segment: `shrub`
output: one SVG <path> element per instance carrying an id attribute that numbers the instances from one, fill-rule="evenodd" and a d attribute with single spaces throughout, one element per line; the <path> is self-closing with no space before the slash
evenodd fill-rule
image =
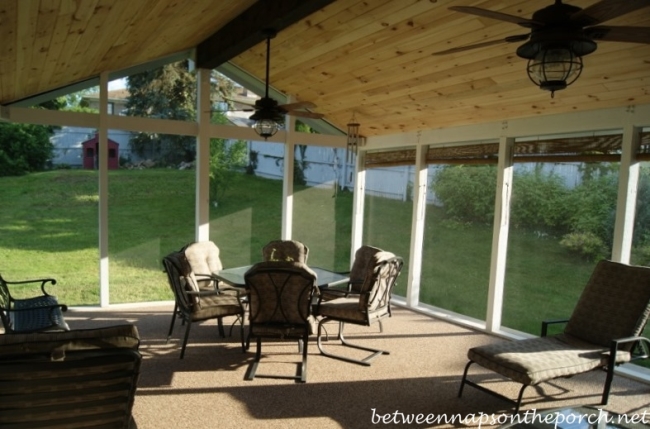
<path id="1" fill-rule="evenodd" d="M 439 170 L 432 181 L 432 187 L 438 199 L 442 204 L 446 215 L 458 221 L 468 222 L 491 223 L 494 215 L 494 203 L 497 175 L 495 166 L 491 165 L 472 166 L 462 165 L 460 166 L 446 166 Z"/>
<path id="2" fill-rule="evenodd" d="M 606 251 L 606 247 L 604 242 L 601 238 L 594 234 L 589 232 L 573 232 L 568 234 L 567 234 L 561 239 L 560 244 L 563 247 L 567 249 L 591 260 L 598 260 L 603 258 Z"/>
<path id="3" fill-rule="evenodd" d="M 555 231 L 560 233 L 567 232 L 566 220 L 568 216 L 566 205 L 566 201 L 569 191 L 565 186 L 561 178 L 553 173 L 547 175 L 535 169 L 535 171 L 519 173 L 514 177 L 513 193 L 511 207 L 511 215 L 516 227 L 524 227 L 529 230 L 546 232 Z"/>
<path id="4" fill-rule="evenodd" d="M 0 123 L 0 176 L 16 176 L 35 171 L 40 171 L 45 169 L 53 156 L 53 145 L 49 139 L 50 132 L 47 127 L 38 125 L 26 124 Z"/>

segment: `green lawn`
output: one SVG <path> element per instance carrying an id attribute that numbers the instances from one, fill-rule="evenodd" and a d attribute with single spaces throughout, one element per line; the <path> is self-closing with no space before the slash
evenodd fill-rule
<path id="1" fill-rule="evenodd" d="M 57 170 L 18 177 L 0 177 L 0 197 L 4 204 L 0 217 L 0 274 L 10 280 L 52 276 L 58 280 L 56 292 L 62 302 L 72 305 L 98 304 L 98 177 L 95 171 Z M 194 240 L 194 194 L 195 172 L 166 169 L 110 171 L 109 176 L 109 272 L 112 303 L 173 299 L 160 263 L 162 256 Z M 541 238 L 514 228 L 510 233 L 503 320 L 504 326 L 538 334 L 541 319 L 568 316 L 595 263 L 571 256 L 552 238 Z M 485 318 L 492 234 L 492 225 L 457 225 L 446 222 L 441 209 L 432 206 L 428 208 L 423 254 L 424 259 L 420 301 L 481 319 Z M 225 267 L 249 264 L 260 259 L 262 245 L 280 236 L 282 182 L 238 174 L 233 176 L 232 187 L 217 206 L 211 207 L 211 238 L 220 246 Z M 310 265 L 344 271 L 349 265 L 352 203 L 352 193 L 339 191 L 335 198 L 332 189 L 296 186 L 294 209 L 294 237 L 310 246 Z M 406 293 L 411 226 L 411 203 L 376 197 L 366 197 L 364 241 L 406 257 L 406 263 L 396 292 L 402 296 Z"/>

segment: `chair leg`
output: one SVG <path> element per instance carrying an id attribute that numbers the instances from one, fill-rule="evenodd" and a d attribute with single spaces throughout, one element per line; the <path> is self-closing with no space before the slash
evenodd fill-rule
<path id="1" fill-rule="evenodd" d="M 178 304 L 176 303 L 174 308 L 170 326 L 168 333 L 167 339 L 166 343 L 168 343 L 172 334 L 175 321 L 177 314 L 178 308 Z"/>
<path id="2" fill-rule="evenodd" d="M 257 337 L 257 343 L 256 352 L 254 360 L 249 368 L 248 372 L 245 377 L 246 380 L 252 380 L 255 378 L 256 372 L 260 362 L 261 356 L 261 337 Z M 249 340 L 250 342 L 250 335 Z"/>
<path id="3" fill-rule="evenodd" d="M 189 337 L 190 329 L 192 324 L 191 321 L 187 321 L 186 331 L 185 333 L 181 351 L 180 359 L 183 359 L 186 347 L 187 342 Z"/>
<path id="4" fill-rule="evenodd" d="M 218 320 L 218 325 L 219 335 L 222 337 L 220 338 L 225 338 L 225 333 L 223 323 L 223 319 L 224 318 L 220 317 L 216 320 Z"/>
<path id="5" fill-rule="evenodd" d="M 610 391 L 614 376 L 616 357 L 616 352 L 610 352 L 607 368 L 607 372 L 606 379 L 602 395 L 601 405 L 607 405 Z"/>
<path id="6" fill-rule="evenodd" d="M 348 362 L 366 366 L 370 366 L 373 359 L 382 354 L 389 354 L 389 352 L 373 348 L 358 345 L 350 343 L 346 340 L 343 334 L 344 323 L 340 322 L 339 334 L 338 337 L 342 344 L 343 345 L 349 347 L 371 352 L 371 354 L 360 360 L 330 353 L 324 350 L 322 343 L 322 331 L 323 327 L 322 325 L 330 320 L 325 317 L 319 321 L 317 337 L 317 343 L 320 353 L 326 356 Z"/>
<path id="7" fill-rule="evenodd" d="M 302 342 L 303 344 L 302 349 L 302 363 L 299 371 L 300 383 L 306 383 L 307 365 L 307 358 L 308 354 L 307 354 L 309 335 L 310 334 L 306 333 Z"/>
<path id="8" fill-rule="evenodd" d="M 298 363 L 297 371 L 295 376 L 274 375 L 256 374 L 261 360 L 261 345 L 262 347 L 261 337 L 257 337 L 256 341 L 257 341 L 256 353 L 254 359 L 249 368 L 245 376 L 245 380 L 252 380 L 257 377 L 258 378 L 291 379 L 304 384 L 306 382 L 308 347 L 309 333 L 306 333 L 303 338 L 298 341 L 303 344 L 301 349 L 302 355 L 302 359 L 300 363 Z M 250 341 L 250 334 L 249 339 Z"/>
<path id="9" fill-rule="evenodd" d="M 469 368 L 474 362 L 470 360 L 465 367 L 458 394 L 459 399 L 462 395 L 465 383 L 466 383 L 467 376 Z"/>
<path id="10" fill-rule="evenodd" d="M 524 390 L 530 385 L 523 384 L 519 392 L 517 400 L 515 401 L 500 394 L 494 391 L 482 386 L 472 381 L 467 379 L 468 371 L 470 367 L 474 362 L 470 360 L 465 367 L 458 394 L 459 399 L 462 395 L 464 386 L 466 384 L 491 395 L 506 401 L 515 404 L 515 409 L 514 414 L 518 413 L 520 408 L 523 396 Z"/>

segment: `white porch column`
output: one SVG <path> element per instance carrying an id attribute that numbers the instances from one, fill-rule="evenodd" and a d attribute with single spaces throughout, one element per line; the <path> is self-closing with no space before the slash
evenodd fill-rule
<path id="1" fill-rule="evenodd" d="M 414 189 L 412 221 L 409 266 L 407 283 L 406 302 L 409 307 L 416 307 L 419 302 L 419 298 L 422 264 L 422 257 L 423 241 L 425 228 L 426 206 L 428 169 L 426 158 L 428 147 L 427 145 L 417 145 L 416 150 L 415 175 L 413 189 Z"/>
<path id="2" fill-rule="evenodd" d="M 98 147 L 97 151 L 99 175 L 98 191 L 99 205 L 99 276 L 100 298 L 100 306 L 104 307 L 108 306 L 110 302 L 109 293 L 109 263 L 108 240 L 108 132 L 108 72 L 103 72 L 100 76 L 100 81 L 98 139 Z"/>
<path id="3" fill-rule="evenodd" d="M 366 151 L 359 148 L 356 158 L 356 171 L 354 183 L 353 196 L 352 230 L 351 235 L 351 243 L 350 268 L 354 261 L 355 252 L 362 245 L 363 237 L 364 200 L 365 200 L 366 177 L 365 160 Z"/>
<path id="4" fill-rule="evenodd" d="M 209 220 L 209 197 L 210 183 L 209 179 L 210 167 L 209 163 L 210 157 L 210 113 L 211 108 L 210 95 L 210 78 L 211 70 L 205 69 L 198 69 L 197 90 L 197 109 L 198 131 L 196 147 L 196 171 L 195 200 L 195 241 L 205 241 L 209 240 L 210 229 Z"/>
<path id="5" fill-rule="evenodd" d="M 286 115 L 285 120 L 286 138 L 285 142 L 284 165 L 283 188 L 282 220 L 281 237 L 284 240 L 289 240 L 292 238 L 293 206 L 293 195 L 294 191 L 293 182 L 294 171 L 295 149 L 295 121 L 294 117 L 290 115 Z"/>
<path id="6" fill-rule="evenodd" d="M 507 247 L 509 227 L 510 200 L 512 193 L 513 165 L 512 154 L 514 143 L 514 138 L 508 137 L 500 137 L 498 160 L 498 171 L 492 246 L 487 314 L 486 319 L 486 328 L 488 332 L 494 332 L 500 328 L 502 315 Z"/>
<path id="7" fill-rule="evenodd" d="M 621 160 L 619 170 L 619 175 L 617 203 L 612 252 L 612 260 L 624 263 L 629 263 L 631 251 L 634 228 L 640 165 L 636 160 L 636 155 L 640 142 L 640 133 L 641 129 L 630 124 L 626 124 L 623 130 L 623 136 Z"/>

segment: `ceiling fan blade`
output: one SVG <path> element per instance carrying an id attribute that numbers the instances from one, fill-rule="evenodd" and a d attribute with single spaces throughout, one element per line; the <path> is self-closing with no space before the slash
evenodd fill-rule
<path id="1" fill-rule="evenodd" d="M 295 110 L 297 111 L 288 111 L 287 114 L 298 117 L 302 117 L 314 119 L 321 119 L 325 116 L 322 114 L 313 112 L 303 111 L 299 111 Z"/>
<path id="2" fill-rule="evenodd" d="M 444 55 L 454 53 L 461 52 L 473 49 L 485 47 L 499 44 L 504 43 L 510 43 L 521 42 L 526 40 L 530 37 L 529 33 L 524 35 L 509 36 L 504 39 L 501 39 L 483 42 L 475 44 L 462 46 L 434 53 L 433 55 Z"/>
<path id="3" fill-rule="evenodd" d="M 315 103 L 304 101 L 300 102 L 298 102 L 280 105 L 279 107 L 280 107 L 288 111 L 290 110 L 299 109 L 311 109 L 316 107 Z"/>
<path id="4" fill-rule="evenodd" d="M 644 7 L 650 6 L 650 3 L 646 0 L 627 0 L 623 1 L 617 0 L 602 0 L 571 15 L 571 20 L 579 23 L 583 26 L 598 24 L 629 13 Z"/>
<path id="5" fill-rule="evenodd" d="M 585 29 L 585 34 L 589 37 L 595 40 L 622 42 L 641 43 L 650 44 L 650 28 L 644 27 L 596 26 Z"/>
<path id="6" fill-rule="evenodd" d="M 232 103 L 235 103 L 244 105 L 254 107 L 254 104 L 249 103 L 251 102 L 243 101 L 239 100 L 230 98 L 225 98 L 223 99 Z"/>
<path id="7" fill-rule="evenodd" d="M 542 23 L 525 18 L 499 12 L 492 11 L 476 7 L 466 6 L 452 6 L 448 8 L 455 11 L 489 18 L 508 22 L 516 24 L 526 28 L 530 28 L 545 25 Z"/>

